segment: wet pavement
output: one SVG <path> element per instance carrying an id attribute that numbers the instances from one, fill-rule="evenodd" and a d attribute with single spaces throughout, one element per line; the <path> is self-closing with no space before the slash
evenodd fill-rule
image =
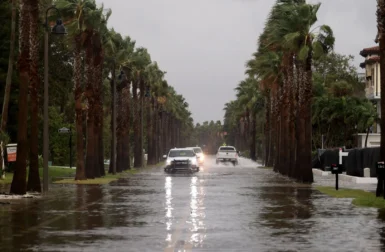
<path id="1" fill-rule="evenodd" d="M 199 173 L 191 174 L 165 174 L 161 168 L 148 170 L 136 175 L 102 186 L 68 185 L 51 185 L 49 194 L 43 199 L 25 199 L 17 201 L 11 201 L 9 205 L 0 205 L 0 251 L 385 251 L 385 212 L 376 209 L 354 207 L 349 199 L 334 199 L 321 194 L 312 187 L 295 183 L 267 169 L 257 168 L 257 164 L 247 160 L 241 160 L 239 166 L 225 165 L 216 165 L 214 159 L 209 159 Z"/>

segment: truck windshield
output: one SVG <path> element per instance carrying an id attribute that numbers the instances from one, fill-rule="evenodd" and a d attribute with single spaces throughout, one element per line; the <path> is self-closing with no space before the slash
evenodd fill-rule
<path id="1" fill-rule="evenodd" d="M 193 150 L 171 150 L 169 154 L 169 157 L 194 157 L 195 155 L 195 154 Z"/>

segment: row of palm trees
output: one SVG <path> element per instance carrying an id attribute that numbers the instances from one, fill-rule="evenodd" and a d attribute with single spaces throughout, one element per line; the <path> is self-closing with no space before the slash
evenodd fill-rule
<path id="1" fill-rule="evenodd" d="M 219 145 L 220 146 L 224 143 L 224 139 L 226 134 L 223 129 L 222 123 L 219 120 L 215 122 L 212 120 L 210 122 L 205 120 L 202 124 L 198 123 L 196 124 L 194 132 L 194 145 L 201 147 L 206 154 L 216 154 L 217 150 Z"/>
<path id="2" fill-rule="evenodd" d="M 242 81 L 241 81 L 235 89 L 237 99 L 225 104 L 225 113 L 224 128 L 228 133 L 226 139 L 227 144 L 235 146 L 244 153 L 248 152 L 251 159 L 255 161 L 263 156 L 260 149 L 263 139 L 262 133 L 260 134 L 264 124 L 264 99 L 259 87 L 259 83 L 257 79 L 252 77 L 249 77 Z"/>
<path id="3" fill-rule="evenodd" d="M 264 134 L 265 162 L 266 166 L 274 166 L 274 170 L 303 182 L 313 182 L 312 167 L 312 112 L 311 108 L 312 94 L 312 63 L 314 58 L 318 58 L 332 50 L 334 43 L 334 37 L 331 28 L 325 25 L 313 27 L 317 20 L 317 13 L 321 4 L 310 4 L 303 0 L 277 0 L 270 12 L 263 31 L 259 38 L 257 51 L 253 54 L 253 58 L 246 63 L 247 79 L 238 86 L 238 99 L 244 99 L 247 95 L 252 96 L 245 99 L 251 101 L 244 104 L 242 117 L 245 127 L 249 127 L 255 120 L 255 112 L 251 113 L 252 109 L 258 110 L 262 100 L 265 110 L 265 130 Z M 242 90 L 247 88 L 254 89 L 254 92 Z M 256 132 L 252 132 L 251 136 L 255 137 Z M 229 103 L 225 109 L 230 108 Z M 250 141 L 252 145 L 256 141 Z M 256 125 L 250 126 L 255 129 Z"/>
<path id="4" fill-rule="evenodd" d="M 111 93 L 116 99 L 116 104 L 112 103 L 108 110 L 116 112 L 116 126 L 111 116 L 111 132 L 116 131 L 116 144 L 111 144 L 111 148 L 116 148 L 116 155 L 111 157 L 110 173 L 120 172 L 131 168 L 131 157 L 134 157 L 133 167 L 143 167 L 142 149 L 148 149 L 148 164 L 156 164 L 161 160 L 161 156 L 170 148 L 176 146 L 187 145 L 193 130 L 193 121 L 186 102 L 165 79 L 165 72 L 159 69 L 157 62 L 152 61 L 147 49 L 135 46 L 135 42 L 129 36 L 124 37 L 112 29 L 106 28 L 112 10 L 105 10 L 103 6 L 98 6 L 94 0 L 55 0 L 53 2 L 59 10 L 68 30 L 66 38 L 68 51 L 73 55 L 73 62 L 67 62 L 73 66 L 73 80 L 75 105 L 76 143 L 76 180 L 91 179 L 105 175 L 104 160 L 103 133 L 105 108 L 103 86 L 106 81 L 111 84 Z M 20 0 L 19 39 L 19 68 L 20 78 L 18 124 L 18 151 L 14 177 L 11 188 L 11 193 L 24 194 L 26 190 L 41 191 L 38 166 L 38 97 L 37 92 L 40 82 L 38 72 L 39 52 L 39 40 L 38 33 L 39 16 L 46 8 L 39 9 L 38 0 Z M 31 112 L 31 135 L 29 148 L 27 138 L 28 100 L 30 100 Z M 28 189 L 26 185 L 26 169 L 29 156 L 29 172 Z"/>

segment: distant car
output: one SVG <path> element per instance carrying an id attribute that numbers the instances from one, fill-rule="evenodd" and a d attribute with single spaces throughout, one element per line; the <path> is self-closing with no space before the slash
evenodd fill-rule
<path id="1" fill-rule="evenodd" d="M 218 150 L 216 156 L 216 164 L 218 164 L 221 162 L 232 162 L 234 166 L 238 164 L 238 154 L 235 147 L 231 146 L 220 146 Z"/>
<path id="2" fill-rule="evenodd" d="M 204 154 L 201 148 L 199 147 L 187 147 L 193 149 L 197 156 L 198 161 L 199 165 L 203 164 L 204 162 Z"/>
<path id="3" fill-rule="evenodd" d="M 162 157 L 166 159 L 166 167 L 164 168 L 165 172 L 170 172 L 175 173 L 173 172 L 179 171 L 198 172 L 199 170 L 199 166 L 196 154 L 195 153 L 192 148 L 174 148 L 169 151 L 168 155 L 166 155 Z"/>

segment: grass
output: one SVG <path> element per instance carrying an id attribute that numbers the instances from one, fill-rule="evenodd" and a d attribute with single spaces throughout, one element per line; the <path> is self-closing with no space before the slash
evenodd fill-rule
<path id="1" fill-rule="evenodd" d="M 357 189 L 339 189 L 337 192 L 334 187 L 325 187 L 317 186 L 316 189 L 323 193 L 332 197 L 339 198 L 352 198 L 353 200 L 352 202 L 354 206 L 364 207 L 385 208 L 385 199 L 382 197 L 377 197 L 374 193 L 361 190 Z"/>
<path id="2" fill-rule="evenodd" d="M 51 180 L 56 178 L 65 177 L 73 177 L 75 174 L 75 170 L 73 169 L 64 168 L 52 166 L 53 167 L 49 167 L 49 179 Z M 0 184 L 11 184 L 13 177 L 13 173 L 6 173 L 4 181 L 3 179 L 0 179 Z M 41 181 L 42 180 L 43 170 L 43 168 L 39 168 L 39 173 Z M 28 169 L 27 171 L 27 180 L 28 178 Z"/>
<path id="3" fill-rule="evenodd" d="M 62 179 L 54 182 L 54 183 L 59 184 L 84 184 L 88 185 L 99 184 L 107 184 L 120 178 L 126 177 L 134 174 L 138 173 L 141 169 L 138 170 L 134 168 L 135 169 L 128 170 L 121 173 L 115 174 L 117 175 L 110 174 L 106 174 L 106 176 L 99 178 L 83 180 L 77 180 L 77 181 L 72 178 L 66 179 Z M 164 162 L 160 162 L 159 164 L 146 166 L 144 169 L 149 169 L 161 166 L 165 163 Z"/>
<path id="4" fill-rule="evenodd" d="M 106 174 L 106 176 L 99 178 L 83 180 L 74 180 L 74 178 L 64 179 L 53 182 L 53 183 L 58 184 L 84 184 L 88 185 L 95 184 L 107 184 L 111 182 L 130 175 L 136 174 L 139 171 L 135 169 L 130 169 L 132 170 L 124 171 L 124 172 L 113 175 L 114 174 Z"/>
<path id="5" fill-rule="evenodd" d="M 49 180 L 54 182 L 52 183 L 61 184 L 107 184 L 120 178 L 135 174 L 140 170 L 132 169 L 115 175 L 109 174 L 101 178 L 89 179 L 88 180 L 76 181 L 74 180 L 76 169 L 63 168 L 59 166 L 49 166 Z M 6 179 L 0 179 L 0 184 L 11 184 L 13 177 L 13 173 L 6 173 Z M 144 169 L 150 169 L 156 167 L 161 166 L 165 163 L 163 162 L 153 165 L 149 165 Z M 43 168 L 39 168 L 39 173 L 42 181 Z M 28 178 L 28 169 L 27 171 L 27 180 Z"/>
<path id="6" fill-rule="evenodd" d="M 13 174 L 11 173 L 6 173 L 5 175 L 5 179 L 0 179 L 0 184 L 11 184 L 13 178 Z"/>

